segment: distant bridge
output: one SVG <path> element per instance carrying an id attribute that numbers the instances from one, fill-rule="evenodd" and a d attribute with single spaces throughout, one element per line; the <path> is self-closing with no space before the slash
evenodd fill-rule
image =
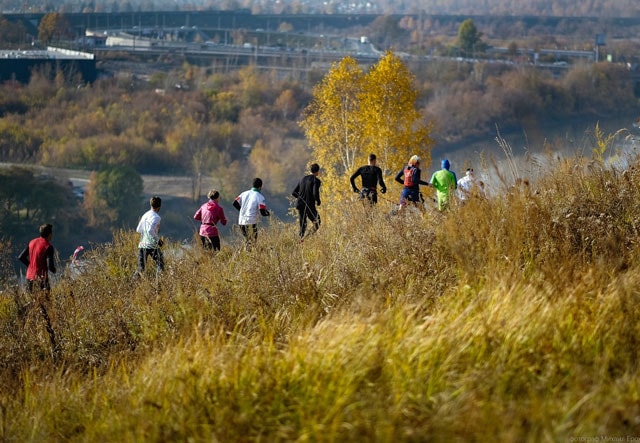
<path id="1" fill-rule="evenodd" d="M 324 29 L 345 29 L 357 26 L 367 26 L 377 19 L 386 15 L 374 14 L 260 14 L 254 15 L 245 9 L 232 10 L 170 11 L 119 12 L 105 13 L 65 13 L 65 17 L 79 34 L 85 29 L 122 29 L 135 27 L 192 27 L 227 29 L 262 29 L 275 32 L 282 23 L 289 23 L 295 31 L 310 32 L 320 32 Z M 577 30 L 588 29 L 597 29 L 599 33 L 637 35 L 637 30 L 640 25 L 640 17 L 619 18 L 615 17 L 564 17 L 542 16 L 515 16 L 416 14 L 396 14 L 391 17 L 412 17 L 417 21 L 426 20 L 454 29 L 465 19 L 472 18 L 477 27 L 491 26 L 496 29 L 518 23 L 524 27 L 524 32 L 534 28 L 554 30 L 566 29 L 576 35 Z M 45 13 L 2 14 L 11 21 L 21 21 L 33 34 Z"/>

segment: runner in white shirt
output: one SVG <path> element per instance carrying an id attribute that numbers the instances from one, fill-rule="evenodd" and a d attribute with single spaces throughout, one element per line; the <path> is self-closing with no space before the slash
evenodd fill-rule
<path id="1" fill-rule="evenodd" d="M 159 214 L 161 206 L 161 198 L 157 196 L 153 196 L 150 200 L 150 210 L 143 214 L 137 226 L 136 231 L 142 236 L 138 245 L 139 250 L 138 257 L 138 265 L 135 277 L 144 273 L 146 261 L 149 255 L 156 261 L 156 276 L 164 269 L 164 262 L 161 248 L 162 244 L 162 240 L 159 236 L 159 231 L 161 218 Z"/>
<path id="2" fill-rule="evenodd" d="M 483 193 L 482 187 L 480 183 L 476 180 L 474 173 L 473 168 L 467 168 L 465 176 L 458 180 L 457 184 L 458 188 L 458 196 L 461 202 L 463 202 L 470 198 L 474 193 Z"/>
<path id="3" fill-rule="evenodd" d="M 269 216 L 270 214 L 266 207 L 265 198 L 261 193 L 262 185 L 262 180 L 256 177 L 253 181 L 252 189 L 243 192 L 235 198 L 233 205 L 239 212 L 239 216 L 238 223 L 245 238 L 249 245 L 257 240 L 257 224 L 259 215 L 265 216 Z"/>

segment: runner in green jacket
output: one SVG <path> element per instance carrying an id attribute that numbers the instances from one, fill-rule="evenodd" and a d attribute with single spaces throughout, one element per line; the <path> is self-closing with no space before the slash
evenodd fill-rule
<path id="1" fill-rule="evenodd" d="M 430 181 L 431 183 L 437 191 L 438 208 L 441 212 L 448 207 L 450 198 L 453 192 L 457 187 L 457 179 L 455 173 L 450 170 L 450 163 L 448 159 L 443 159 L 441 163 L 441 169 L 433 173 Z"/>

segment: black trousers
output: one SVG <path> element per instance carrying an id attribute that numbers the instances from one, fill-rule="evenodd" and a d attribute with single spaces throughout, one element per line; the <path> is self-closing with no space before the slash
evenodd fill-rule
<path id="1" fill-rule="evenodd" d="M 159 248 L 139 248 L 138 261 L 138 272 L 140 273 L 144 272 L 145 268 L 145 264 L 148 257 L 151 256 L 156 263 L 156 272 L 160 272 L 164 270 L 164 264 L 162 250 Z"/>
<path id="2" fill-rule="evenodd" d="M 204 236 L 200 236 L 202 243 L 202 244 L 205 249 L 216 250 L 220 250 L 221 246 L 220 238 L 219 236 L 209 237 Z"/>
<path id="3" fill-rule="evenodd" d="M 305 235 L 308 219 L 313 223 L 313 229 L 312 233 L 318 230 L 321 222 L 320 217 L 315 206 L 308 206 L 304 205 L 306 206 L 298 209 L 299 215 L 299 235 L 302 239 Z"/>
<path id="4" fill-rule="evenodd" d="M 28 293 L 29 292 L 33 292 L 37 290 L 43 291 L 47 292 L 50 291 L 50 284 L 48 278 L 46 279 L 30 280 L 26 279 Z"/>
<path id="5" fill-rule="evenodd" d="M 253 243 L 257 241 L 258 233 L 257 228 L 257 224 L 254 224 L 250 225 L 240 225 L 241 231 L 247 242 L 248 243 Z"/>

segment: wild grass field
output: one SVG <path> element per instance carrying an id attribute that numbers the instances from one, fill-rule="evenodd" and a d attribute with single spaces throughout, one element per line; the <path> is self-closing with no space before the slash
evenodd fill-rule
<path id="1" fill-rule="evenodd" d="M 320 230 L 300 244 L 295 224 L 273 220 L 262 223 L 257 246 L 247 251 L 238 239 L 228 239 L 219 253 L 212 254 L 176 243 L 165 245 L 167 268 L 158 280 L 151 274 L 132 282 L 138 237 L 132 232 L 119 232 L 113 243 L 91 251 L 83 274 L 57 282 L 48 301 L 16 291 L 0 300 L 0 440 L 9 442 L 98 441 L 118 442 L 219 441 L 411 442 L 424 441 L 583 441 L 640 438 L 640 373 L 639 369 L 640 281 L 639 263 L 640 162 L 630 157 L 626 169 L 610 167 L 598 156 L 549 159 L 553 166 L 513 187 L 504 177 L 501 190 L 488 198 L 475 198 L 446 212 L 410 210 L 390 218 L 386 199 L 373 209 L 357 203 L 320 207 L 323 223 Z"/>

